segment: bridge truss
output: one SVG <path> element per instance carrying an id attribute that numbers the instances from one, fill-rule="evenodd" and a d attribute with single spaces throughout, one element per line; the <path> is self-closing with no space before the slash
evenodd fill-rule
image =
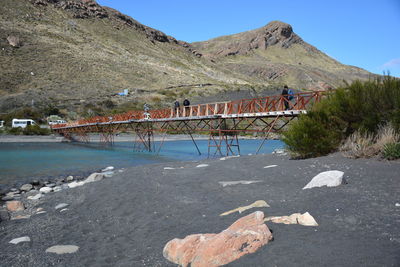
<path id="1" fill-rule="evenodd" d="M 121 132 L 130 132 L 135 134 L 133 149 L 137 151 L 159 152 L 163 145 L 166 137 L 169 133 L 182 133 L 190 136 L 199 154 L 201 153 L 193 136 L 193 133 L 208 134 L 208 156 L 223 155 L 227 156 L 240 154 L 240 148 L 238 135 L 245 133 L 256 133 L 264 136 L 256 152 L 258 153 L 271 133 L 278 133 L 293 120 L 302 114 L 306 113 L 312 104 L 320 101 L 324 93 L 323 91 L 296 94 L 290 102 L 286 96 L 281 95 L 250 99 L 194 105 L 177 109 L 166 109 L 152 110 L 148 112 L 134 111 L 107 117 L 95 117 L 66 124 L 59 124 L 52 127 L 54 131 L 69 139 L 84 142 L 90 142 L 90 134 L 97 132 L 100 136 L 100 142 L 107 144 L 113 144 L 115 135 Z M 162 133 L 162 139 L 157 148 L 154 143 L 154 132 Z M 285 102 L 289 103 L 289 110 L 285 110 Z"/>

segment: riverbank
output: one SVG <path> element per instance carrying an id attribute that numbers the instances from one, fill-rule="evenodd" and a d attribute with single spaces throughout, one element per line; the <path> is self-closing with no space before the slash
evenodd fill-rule
<path id="1" fill-rule="evenodd" d="M 367 159 L 354 160 L 345 158 L 338 154 L 308 160 L 290 160 L 285 156 L 273 154 L 234 158 L 186 162 L 162 163 L 116 170 L 114 176 L 82 186 L 44 195 L 41 199 L 31 203 L 35 209 L 40 208 L 47 213 L 34 214 L 28 219 L 0 222 L 0 262 L 6 266 L 176 266 L 163 257 L 163 247 L 171 239 L 197 233 L 216 233 L 225 229 L 239 218 L 258 210 L 269 216 L 309 212 L 320 226 L 285 225 L 266 222 L 267 226 L 273 231 L 274 241 L 260 248 L 256 253 L 247 255 L 227 266 L 397 266 L 400 262 L 400 208 L 396 203 L 400 205 L 399 162 L 390 162 Z M 328 170 L 342 170 L 347 183 L 336 187 L 324 187 L 301 190 L 316 174 Z M 257 208 L 221 217 L 222 212 L 252 203 L 257 200 L 266 200 L 270 208 Z M 80 248 L 74 253 L 59 255 L 45 252 L 47 248 L 57 245 L 73 245 Z M 15 245 L 9 243 L 12 239 L 28 235 L 31 241 Z M 243 180 L 259 182 L 250 184 L 218 183 Z M 54 209 L 60 203 L 68 204 L 67 210 Z"/>

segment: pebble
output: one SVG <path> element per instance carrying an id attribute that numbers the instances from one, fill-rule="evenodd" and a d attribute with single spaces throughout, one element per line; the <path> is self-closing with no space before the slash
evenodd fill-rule
<path id="1" fill-rule="evenodd" d="M 65 209 L 60 210 L 60 213 L 70 210 L 67 208 L 63 208 Z"/>
<path id="2" fill-rule="evenodd" d="M 11 188 L 10 191 L 13 192 L 18 192 L 19 194 L 19 190 L 16 188 Z"/>
<path id="3" fill-rule="evenodd" d="M 114 172 L 112 171 L 106 171 L 108 172 L 103 172 L 103 175 L 108 178 L 112 177 L 114 174 Z"/>
<path id="4" fill-rule="evenodd" d="M 32 181 L 32 185 L 35 185 L 36 186 L 40 184 L 40 181 L 36 179 Z"/>
<path id="5" fill-rule="evenodd" d="M 396 207 L 400 207 L 400 203 L 396 203 L 395 205 Z"/>
<path id="6" fill-rule="evenodd" d="M 43 214 L 47 212 L 45 211 L 40 211 L 35 214 L 39 215 L 37 214 Z"/>
<path id="7" fill-rule="evenodd" d="M 57 210 L 58 209 L 62 209 L 68 206 L 70 204 L 63 203 L 58 204 L 55 208 Z"/>
<path id="8" fill-rule="evenodd" d="M 62 186 L 61 184 L 61 189 L 64 190 L 69 189 L 69 188 L 68 184 L 63 184 Z"/>
<path id="9" fill-rule="evenodd" d="M 170 167 L 164 167 L 164 170 L 174 170 L 176 168 Z"/>
<path id="10" fill-rule="evenodd" d="M 72 176 L 68 176 L 66 179 L 67 182 L 70 182 L 74 180 L 74 177 Z"/>
<path id="11" fill-rule="evenodd" d="M 39 193 L 33 196 L 29 196 L 28 199 L 31 200 L 37 200 L 41 198 L 43 196 L 41 195 L 43 194 Z"/>
<path id="12" fill-rule="evenodd" d="M 29 237 L 27 236 L 23 236 L 25 237 L 16 238 L 11 240 L 9 243 L 13 244 L 17 244 L 23 242 L 29 242 L 31 241 Z"/>
<path id="13" fill-rule="evenodd" d="M 277 166 L 279 165 L 270 165 L 263 167 L 267 169 L 268 168 L 278 167 Z"/>
<path id="14" fill-rule="evenodd" d="M 46 251 L 48 253 L 55 253 L 59 255 L 62 254 L 70 253 L 74 253 L 78 251 L 79 247 L 74 245 L 57 245 L 47 248 Z"/>
<path id="15" fill-rule="evenodd" d="M 207 167 L 210 165 L 206 164 L 200 164 L 195 167 L 197 168 Z"/>
<path id="16" fill-rule="evenodd" d="M 57 186 L 53 188 L 53 190 L 54 192 L 58 192 L 62 190 L 61 186 Z"/>
<path id="17" fill-rule="evenodd" d="M 56 186 L 56 184 L 54 183 L 48 183 L 50 184 L 46 184 L 46 186 L 52 188 Z"/>
<path id="18" fill-rule="evenodd" d="M 14 200 L 14 196 L 6 196 L 2 198 L 2 201 L 9 201 Z"/>
<path id="19" fill-rule="evenodd" d="M 21 186 L 20 189 L 21 191 L 25 191 L 28 192 L 29 191 L 34 187 L 30 184 L 25 184 Z"/>
<path id="20" fill-rule="evenodd" d="M 41 187 L 39 191 L 46 194 L 46 193 L 50 193 L 53 189 L 49 187 L 42 187 L 42 189 Z"/>
<path id="21" fill-rule="evenodd" d="M 110 167 L 106 167 L 106 168 L 102 170 L 102 172 L 106 172 L 114 170 L 114 167 L 112 166 L 108 166 Z"/>

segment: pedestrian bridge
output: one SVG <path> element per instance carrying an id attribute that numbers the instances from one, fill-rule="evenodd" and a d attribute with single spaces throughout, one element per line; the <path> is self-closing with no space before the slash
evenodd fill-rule
<path id="1" fill-rule="evenodd" d="M 155 132 L 163 133 L 163 140 L 168 133 L 180 133 L 189 134 L 197 148 L 195 141 L 191 134 L 196 133 L 209 134 L 209 144 L 208 155 L 214 147 L 215 153 L 221 155 L 240 154 L 238 134 L 255 133 L 264 137 L 262 143 L 257 151 L 258 152 L 270 133 L 280 131 L 291 121 L 308 110 L 314 103 L 319 102 L 326 91 L 296 93 L 290 102 L 287 96 L 279 95 L 256 98 L 192 105 L 177 109 L 173 108 L 157 109 L 146 112 L 136 110 L 110 116 L 98 116 L 62 124 L 53 125 L 52 130 L 71 140 L 86 142 L 90 142 L 90 134 L 96 133 L 100 134 L 100 141 L 107 144 L 112 144 L 114 140 L 114 135 L 120 132 L 131 132 L 135 134 L 134 149 L 138 151 L 159 151 L 163 143 L 156 150 L 153 137 Z M 289 109 L 285 111 L 285 102 L 289 104 Z"/>

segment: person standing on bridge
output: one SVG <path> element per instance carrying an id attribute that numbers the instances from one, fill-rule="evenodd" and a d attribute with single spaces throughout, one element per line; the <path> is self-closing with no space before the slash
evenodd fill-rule
<path id="1" fill-rule="evenodd" d="M 174 109 L 176 113 L 176 117 L 179 117 L 180 116 L 179 112 L 180 114 L 180 104 L 178 100 L 176 98 L 176 101 L 174 103 Z"/>
<path id="2" fill-rule="evenodd" d="M 289 100 L 290 102 L 289 97 L 288 86 L 286 85 L 284 85 L 284 87 L 282 91 L 282 95 L 281 93 L 284 102 L 285 110 L 289 110 Z"/>
<path id="3" fill-rule="evenodd" d="M 187 99 L 186 98 L 183 102 L 183 104 L 185 111 L 185 116 L 190 116 L 189 112 L 190 108 L 189 109 L 190 103 L 191 102 Z"/>
<path id="4" fill-rule="evenodd" d="M 150 118 L 150 112 L 149 114 L 150 107 L 146 102 L 144 105 L 144 119 L 149 120 Z"/>

